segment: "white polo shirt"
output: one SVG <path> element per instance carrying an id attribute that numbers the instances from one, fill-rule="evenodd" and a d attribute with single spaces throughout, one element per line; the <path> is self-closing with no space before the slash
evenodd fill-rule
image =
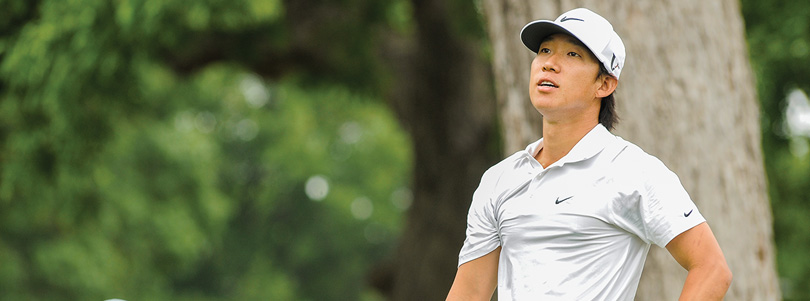
<path id="1" fill-rule="evenodd" d="M 544 169 L 533 157 L 543 146 L 542 139 L 498 163 L 485 172 L 475 193 L 468 215 L 467 236 L 459 256 L 459 265 L 487 254 L 502 245 L 498 269 L 498 300 L 633 300 L 649 248 L 652 243 L 662 247 L 679 234 L 705 221 L 676 176 L 661 161 L 621 138 L 612 134 L 599 124 L 578 142 L 567 155 Z"/>

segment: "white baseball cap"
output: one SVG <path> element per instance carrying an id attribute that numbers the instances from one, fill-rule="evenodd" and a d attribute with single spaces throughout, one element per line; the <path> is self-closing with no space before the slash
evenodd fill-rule
<path id="1" fill-rule="evenodd" d="M 541 42 L 550 35 L 557 33 L 563 33 L 568 34 L 576 38 L 588 47 L 591 51 L 610 73 L 618 79 L 625 62 L 625 48 L 621 39 L 607 20 L 592 11 L 585 8 L 577 8 L 561 14 L 555 21 L 543 20 L 538 20 L 528 23 L 521 31 L 520 36 L 523 44 L 537 54 Z"/>

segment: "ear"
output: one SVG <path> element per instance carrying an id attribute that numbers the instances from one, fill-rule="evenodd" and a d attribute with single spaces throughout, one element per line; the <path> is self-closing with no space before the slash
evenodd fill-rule
<path id="1" fill-rule="evenodd" d="M 601 84 L 596 92 L 596 97 L 602 99 L 600 98 L 606 97 L 615 91 L 616 87 L 617 87 L 618 81 L 615 77 L 609 75 L 605 75 L 598 79 Z"/>

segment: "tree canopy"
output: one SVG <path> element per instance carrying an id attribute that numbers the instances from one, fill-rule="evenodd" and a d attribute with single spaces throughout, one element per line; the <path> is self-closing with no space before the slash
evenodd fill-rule
<path id="1" fill-rule="evenodd" d="M 136 300 L 330 299 L 337 300 L 375 299 L 377 295 L 364 284 L 369 268 L 386 257 L 396 240 L 402 212 L 409 207 L 410 148 L 406 137 L 385 105 L 373 98 L 377 78 L 369 42 L 374 26 L 395 27 L 403 7 L 371 1 L 311 2 L 313 9 L 279 1 L 88 1 L 44 1 L 4 1 L 0 29 L 0 224 L 0 289 L 5 300 L 83 300 L 117 298 Z M 311 24 L 297 23 L 306 9 Z"/>

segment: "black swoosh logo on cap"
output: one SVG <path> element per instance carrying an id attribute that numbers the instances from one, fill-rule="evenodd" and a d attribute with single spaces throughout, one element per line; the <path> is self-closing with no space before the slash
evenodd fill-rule
<path id="1" fill-rule="evenodd" d="M 571 20 L 581 21 L 584 22 L 584 20 L 583 19 L 573 18 L 569 18 L 565 16 L 559 21 L 562 22 L 563 22 Z"/>
<path id="2" fill-rule="evenodd" d="M 619 65 L 618 63 L 614 64 L 614 63 L 616 59 L 616 57 L 614 53 L 611 60 L 611 71 L 614 71 L 617 67 L 618 69 Z"/>
<path id="3" fill-rule="evenodd" d="M 693 210 L 694 209 L 690 210 L 687 214 L 685 211 L 684 216 L 684 217 L 688 217 L 692 214 Z"/>

